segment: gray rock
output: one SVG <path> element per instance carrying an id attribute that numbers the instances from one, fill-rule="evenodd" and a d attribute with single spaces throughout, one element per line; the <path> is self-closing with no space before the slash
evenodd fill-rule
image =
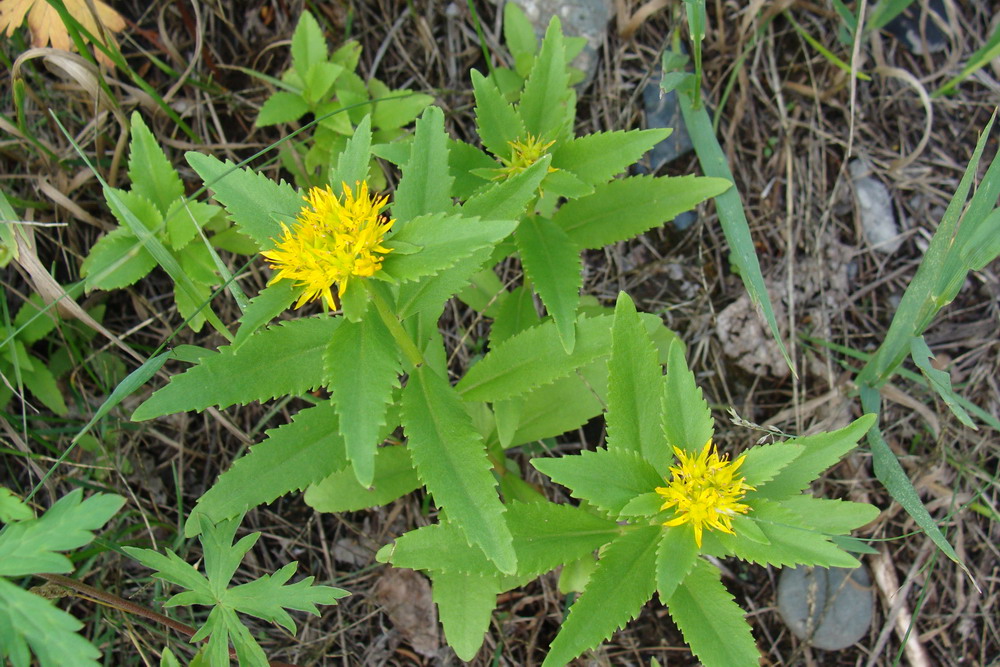
<path id="1" fill-rule="evenodd" d="M 585 73 L 585 79 L 578 85 L 581 89 L 587 86 L 595 75 L 598 59 L 598 51 L 605 38 L 609 21 L 611 17 L 611 8 L 608 0 L 513 0 L 523 11 L 532 24 L 540 40 L 543 36 L 553 15 L 558 15 L 565 35 L 585 37 L 588 43 L 571 64 Z"/>
<path id="2" fill-rule="evenodd" d="M 865 636 L 871 624 L 874 606 L 871 580 L 865 569 L 807 567 L 783 568 L 778 585 L 778 607 L 783 620 L 797 637 L 820 649 L 838 650 L 851 646 Z"/>
<path id="3" fill-rule="evenodd" d="M 887 254 L 896 253 L 902 242 L 893 210 L 891 195 L 885 185 L 870 175 L 869 167 L 862 160 L 853 160 L 848 166 L 853 181 L 855 196 L 857 201 L 861 224 L 866 240 L 874 250 Z"/>

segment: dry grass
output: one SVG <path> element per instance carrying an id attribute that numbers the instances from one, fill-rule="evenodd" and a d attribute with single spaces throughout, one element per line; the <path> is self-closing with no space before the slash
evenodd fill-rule
<path id="1" fill-rule="evenodd" d="M 989 70 L 953 98 L 934 100 L 931 128 L 925 133 L 926 111 L 913 84 L 888 74 L 857 86 L 800 38 L 771 3 L 710 0 L 705 92 L 715 104 L 733 79 L 725 107 L 714 109 L 766 275 L 773 282 L 786 328 L 868 352 L 876 347 L 996 100 L 998 87 Z M 889 665 L 900 650 L 899 609 L 916 617 L 904 660 L 931 665 L 988 665 L 1000 654 L 998 591 L 997 434 L 961 428 L 936 399 L 900 381 L 901 402 L 888 404 L 886 435 L 934 516 L 938 517 L 983 593 L 956 566 L 939 555 L 873 477 L 866 453 L 854 454 L 822 483 L 831 496 L 869 499 L 886 510 L 864 536 L 876 538 L 881 557 L 868 563 L 881 574 L 875 622 L 867 638 L 835 654 L 806 648 L 787 631 L 774 608 L 778 572 L 731 561 L 723 564 L 726 584 L 746 610 L 767 665 Z M 791 339 L 799 379 L 749 373 L 737 365 L 717 332 L 718 314 L 742 295 L 711 205 L 690 231 L 667 228 L 587 257 L 585 291 L 610 304 L 620 288 L 632 293 L 641 309 L 660 313 L 688 344 L 690 361 L 720 417 L 729 405 L 748 420 L 797 434 L 840 425 L 859 410 L 841 359 Z M 254 129 L 252 119 L 269 90 L 240 67 L 276 76 L 288 65 L 287 45 L 301 2 L 170 2 L 117 2 L 132 22 L 123 48 L 131 64 L 189 123 L 200 139 L 191 141 L 121 78 L 113 105 L 126 113 L 139 106 L 193 190 L 200 184 L 183 163 L 183 150 L 197 149 L 239 161 L 282 137 L 274 128 Z M 251 512 L 244 527 L 265 533 L 240 573 L 252 578 L 297 559 L 300 572 L 354 593 L 318 619 L 304 616 L 295 639 L 272 627 L 257 628 L 270 658 L 299 664 L 386 665 L 458 663 L 444 647 L 435 659 L 418 656 L 385 615 L 373 592 L 384 571 L 372 561 L 375 550 L 402 532 L 432 521 L 418 493 L 374 511 L 320 516 L 293 496 Z M 75 451 L 45 486 L 56 496 L 85 480 L 125 494 L 132 509 L 114 525 L 110 539 L 148 541 L 178 549 L 192 563 L 199 548 L 178 538 L 176 528 L 198 497 L 265 429 L 286 422 L 300 405 L 293 400 L 272 410 L 261 406 L 197 415 L 179 415 L 140 426 L 127 423 L 130 405 L 104 422 L 104 454 Z M 68 225 L 37 230 L 38 255 L 63 285 L 77 280 L 80 261 L 111 220 L 94 181 L 45 112 L 51 105 L 110 181 L 123 181 L 118 123 L 124 114 L 103 109 L 75 83 L 47 74 L 37 61 L 28 65 L 29 133 L 48 149 L 37 149 L 10 127 L 0 145 L 5 191 L 31 203 L 29 217 Z M 399 86 L 434 92 L 456 137 L 475 137 L 467 71 L 484 63 L 465 3 L 340 2 L 312 4 L 335 40 L 348 33 L 365 45 L 359 73 Z M 1000 282 L 995 263 L 974 276 L 927 335 L 965 396 L 1000 417 L 1000 346 L 996 335 Z M 669 34 L 667 11 L 649 16 L 629 41 L 609 33 L 594 82 L 581 96 L 578 133 L 642 125 L 641 91 Z M 490 635 L 474 664 L 527 665 L 539 663 L 565 609 L 551 575 L 502 598 Z M 859 69 L 899 68 L 930 90 L 951 76 L 988 32 L 988 3 L 953 5 L 951 44 L 943 53 L 915 57 L 889 38 L 876 39 Z M 845 162 L 848 146 L 871 161 L 878 177 L 889 184 L 908 237 L 900 251 L 888 257 L 866 248 L 857 225 Z M 181 319 L 164 308 L 165 277 L 154 275 L 134 288 L 84 299 L 108 304 L 107 329 L 144 354 L 173 334 Z M 694 662 L 662 607 L 651 602 L 638 621 L 580 664 L 690 664 Z M 87 630 L 114 664 L 154 663 L 162 645 L 181 643 L 146 623 L 75 600 L 67 606 L 90 623 Z M 148 604 L 162 598 L 160 588 L 137 584 L 148 574 L 124 557 L 107 553 L 84 563 L 80 573 L 89 583 Z M 12 446 L 59 456 L 78 421 L 47 422 L 29 410 L 5 429 Z M 485 323 L 456 306 L 441 321 L 460 365 L 469 352 L 462 344 L 485 332 Z M 812 3 L 782 2 L 813 35 L 834 35 L 837 17 Z M 53 463 L 6 456 L 10 482 L 29 489 Z M 107 391 L 83 372 L 72 377 L 80 421 Z M 490 52 L 502 53 L 495 7 L 478 2 Z M 3 281 L 12 309 L 32 287 L 28 275 L 10 270 Z M 565 437 L 565 447 L 599 444 L 600 423 Z M 727 445 L 746 444 L 749 432 L 719 420 L 719 438 Z M 219 336 L 182 331 L 173 341 L 216 347 Z M 241 281 L 250 294 L 263 285 L 266 276 L 254 265 Z M 149 65 L 152 54 L 185 75 L 171 78 Z M 678 174 L 698 171 L 690 156 L 669 167 Z M 235 309 L 218 298 L 222 321 L 235 321 Z M 993 513 L 993 520 L 968 508 L 971 502 Z M 3 112 L 10 115 L 11 98 L 3 93 Z M 117 349 L 98 337 L 96 348 Z"/>

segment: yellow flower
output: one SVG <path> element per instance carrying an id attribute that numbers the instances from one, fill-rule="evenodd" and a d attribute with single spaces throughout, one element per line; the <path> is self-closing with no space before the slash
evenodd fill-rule
<path id="1" fill-rule="evenodd" d="M 697 546 L 701 548 L 703 528 L 714 529 L 734 535 L 731 518 L 738 513 L 746 514 L 751 507 L 738 502 L 752 487 L 745 483 L 745 478 L 736 476 L 736 472 L 743 462 L 745 455 L 729 463 L 727 454 L 720 457 L 709 439 L 700 454 L 688 454 L 674 446 L 674 451 L 679 461 L 679 466 L 670 468 L 672 476 L 668 486 L 654 489 L 666 499 L 660 509 L 665 510 L 675 506 L 675 517 L 663 524 L 670 527 L 690 522 L 693 527 Z"/>
<path id="2" fill-rule="evenodd" d="M 536 162 L 544 155 L 546 150 L 553 145 L 554 141 L 545 142 L 541 139 L 528 134 L 524 141 L 518 140 L 507 142 L 511 149 L 511 158 L 509 159 L 498 156 L 504 167 L 496 170 L 497 174 L 492 180 L 502 180 L 516 175 L 524 171 Z M 548 173 L 558 170 L 549 166 Z"/>
<path id="3" fill-rule="evenodd" d="M 395 221 L 378 214 L 389 197 L 370 197 L 367 184 L 364 180 L 358 184 L 357 196 L 346 183 L 342 183 L 344 196 L 340 201 L 330 187 L 312 187 L 304 198 L 307 203 L 300 211 L 291 229 L 281 222 L 282 236 L 272 249 L 261 253 L 277 273 L 268 284 L 285 279 L 295 280 L 297 285 L 306 288 L 295 304 L 295 309 L 322 296 L 331 309 L 337 308 L 331 289 L 333 283 L 338 283 L 338 297 L 342 297 L 352 276 L 369 277 L 381 268 L 383 256 L 391 250 L 382 246 L 384 236 Z"/>
<path id="4" fill-rule="evenodd" d="M 45 0 L 0 0 L 0 33 L 5 32 L 9 38 L 21 25 L 27 13 L 29 29 L 32 35 L 32 46 L 43 47 L 50 43 L 54 48 L 69 51 L 74 50 L 73 44 L 58 12 Z M 63 0 L 66 10 L 89 32 L 97 39 L 103 39 L 106 31 L 119 32 L 125 28 L 125 22 L 121 15 L 111 7 L 100 0 L 94 0 L 93 4 L 97 14 L 91 11 L 86 0 Z M 97 59 L 109 65 L 110 61 L 102 52 L 96 51 Z"/>

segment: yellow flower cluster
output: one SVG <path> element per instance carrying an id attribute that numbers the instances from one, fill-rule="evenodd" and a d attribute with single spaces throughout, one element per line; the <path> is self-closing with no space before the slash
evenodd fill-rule
<path id="1" fill-rule="evenodd" d="M 282 236 L 272 249 L 261 253 L 277 272 L 269 284 L 285 279 L 293 280 L 306 288 L 295 304 L 296 308 L 322 296 L 331 309 L 338 308 L 330 287 L 338 284 L 338 297 L 343 296 L 352 277 L 369 277 L 381 268 L 383 256 L 391 250 L 382 246 L 385 235 L 395 221 L 378 214 L 389 197 L 370 197 L 367 182 L 358 183 L 357 194 L 344 182 L 342 200 L 335 195 L 330 187 L 312 187 L 304 198 L 306 202 L 291 229 L 282 223 Z"/>
<path id="2" fill-rule="evenodd" d="M 511 149 L 511 158 L 498 157 L 505 167 L 494 170 L 498 173 L 492 180 L 501 180 L 512 177 L 524 171 L 536 162 L 544 155 L 546 150 L 553 145 L 554 141 L 545 142 L 539 137 L 528 134 L 525 140 L 518 140 L 507 142 Z M 549 166 L 548 172 L 553 172 L 558 170 Z"/>
<path id="3" fill-rule="evenodd" d="M 703 529 L 715 529 L 734 535 L 731 518 L 738 513 L 747 514 L 749 506 L 738 502 L 748 490 L 755 490 L 745 483 L 745 478 L 736 476 L 736 472 L 743 463 L 745 455 L 729 463 L 727 455 L 719 456 L 710 439 L 699 454 L 688 454 L 674 446 L 674 451 L 680 465 L 669 469 L 673 475 L 668 485 L 654 490 L 666 499 L 660 510 L 676 507 L 675 517 L 663 524 L 670 527 L 690 522 L 693 527 L 697 546 L 701 548 Z"/>

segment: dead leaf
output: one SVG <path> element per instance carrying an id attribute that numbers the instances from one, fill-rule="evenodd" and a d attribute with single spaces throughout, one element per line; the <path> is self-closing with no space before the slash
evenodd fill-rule
<path id="1" fill-rule="evenodd" d="M 416 652 L 425 657 L 436 656 L 440 645 L 437 616 L 430 584 L 424 576 L 412 570 L 385 568 L 373 591 L 373 596 L 377 603 L 384 608 L 393 625 L 409 643 Z"/>
<path id="2" fill-rule="evenodd" d="M 9 37 L 23 22 L 26 14 L 32 37 L 32 45 L 36 47 L 43 47 L 51 43 L 54 48 L 66 51 L 74 51 L 75 47 L 57 10 L 45 0 L 0 0 L 0 29 Z M 119 13 L 101 0 L 63 0 L 66 10 L 92 35 L 103 43 L 104 38 L 113 43 L 111 33 L 120 32 L 125 28 L 125 21 Z M 98 60 L 108 66 L 112 65 L 110 59 L 98 49 L 94 51 Z"/>

